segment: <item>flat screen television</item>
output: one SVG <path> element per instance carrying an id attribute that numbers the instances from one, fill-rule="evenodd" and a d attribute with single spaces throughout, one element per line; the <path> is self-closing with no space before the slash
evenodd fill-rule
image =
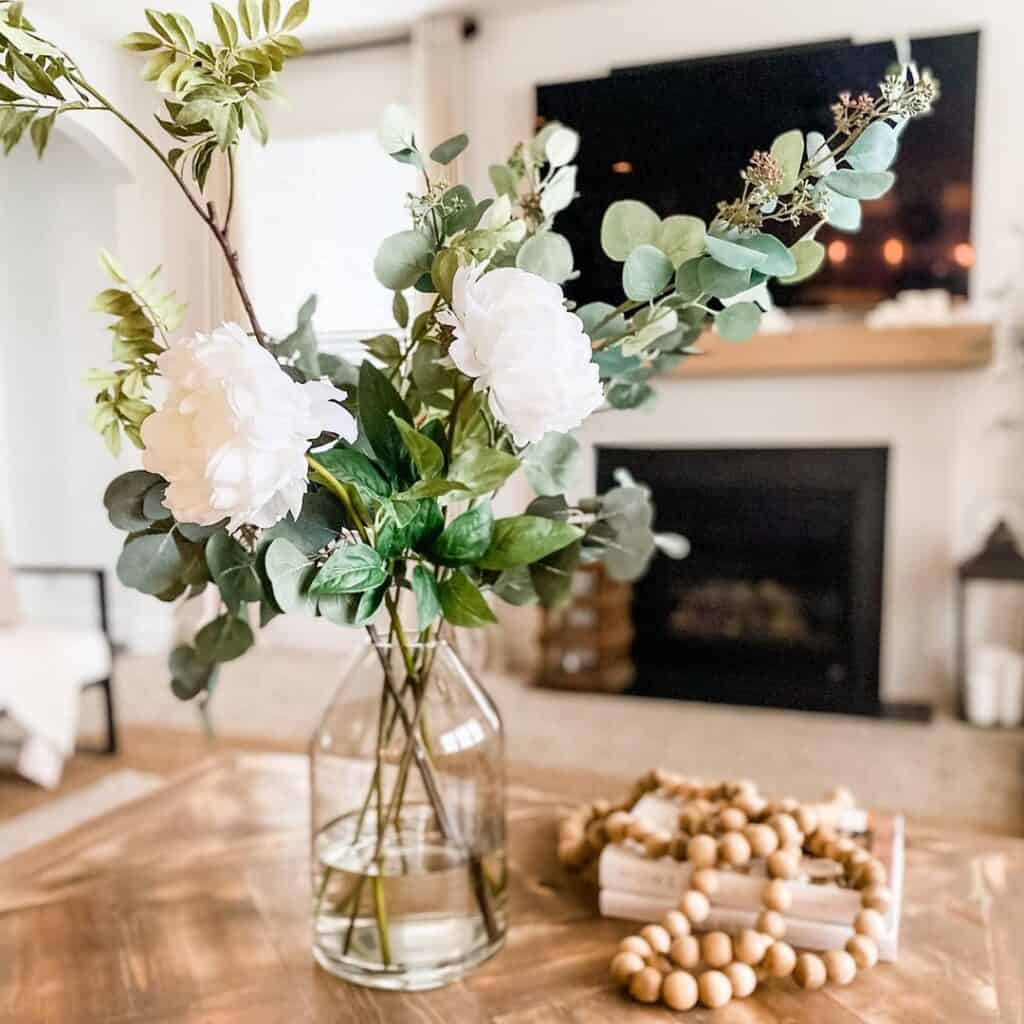
<path id="1" fill-rule="evenodd" d="M 615 70 L 605 78 L 538 86 L 536 96 L 538 123 L 558 119 L 581 132 L 577 186 L 581 197 L 558 217 L 557 227 L 572 243 L 581 277 L 566 286 L 567 295 L 580 303 L 616 295 L 620 289 L 620 266 L 608 260 L 600 249 L 597 226 L 608 204 L 623 197 L 644 200 L 661 216 L 687 212 L 711 220 L 718 200 L 734 198 L 741 191 L 740 172 L 755 149 L 767 150 L 777 134 L 795 127 L 832 133 L 831 105 L 841 91 L 873 91 L 896 56 L 892 43 L 855 44 L 843 41 Z M 933 114 L 908 126 L 896 167 L 897 183 L 885 198 L 865 204 L 862 231 L 849 235 L 826 226 L 819 235 L 829 254 L 821 273 L 799 286 L 772 288 L 777 305 L 865 309 L 905 289 L 940 288 L 965 297 L 974 253 L 971 243 L 972 182 L 979 38 L 978 32 L 914 39 L 911 52 L 920 67 L 930 68 L 941 82 L 941 97 Z"/>

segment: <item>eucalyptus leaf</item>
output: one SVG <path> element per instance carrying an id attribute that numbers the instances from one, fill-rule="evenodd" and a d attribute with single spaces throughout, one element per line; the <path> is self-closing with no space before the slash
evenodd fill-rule
<path id="1" fill-rule="evenodd" d="M 699 291 L 718 298 L 728 298 L 741 293 L 750 287 L 751 270 L 739 270 L 725 265 L 710 257 L 701 260 L 697 268 Z"/>
<path id="2" fill-rule="evenodd" d="M 145 513 L 145 497 L 155 487 L 167 485 L 161 476 L 141 470 L 136 470 L 118 476 L 109 485 L 104 494 L 103 500 L 110 521 L 116 528 L 126 532 L 135 532 L 147 529 L 154 520 Z M 168 514 L 165 510 L 161 518 L 165 518 Z"/>
<path id="3" fill-rule="evenodd" d="M 377 127 L 378 142 L 387 153 L 393 154 L 414 147 L 415 118 L 410 108 L 397 104 L 391 104 L 385 108 Z"/>
<path id="4" fill-rule="evenodd" d="M 536 516 L 524 515 L 497 520 L 490 547 L 479 563 L 481 568 L 502 570 L 533 563 L 569 545 L 582 536 L 582 531 L 567 523 Z"/>
<path id="5" fill-rule="evenodd" d="M 874 172 L 844 169 L 833 172 L 824 179 L 826 185 L 834 192 L 846 197 L 863 200 L 877 199 L 887 193 L 895 182 L 895 175 L 890 171 Z"/>
<path id="6" fill-rule="evenodd" d="M 709 233 L 705 239 L 705 245 L 709 254 L 720 263 L 732 269 L 743 271 L 760 270 L 768 260 L 768 256 L 742 243 L 747 239 L 740 235 L 734 240 Z"/>
<path id="7" fill-rule="evenodd" d="M 254 640 L 252 630 L 247 621 L 232 614 L 223 614 L 203 627 L 196 636 L 194 641 L 197 654 L 202 659 L 208 662 L 224 663 L 237 659 L 252 647 Z"/>
<path id="8" fill-rule="evenodd" d="M 542 211 L 546 217 L 551 218 L 569 206 L 576 196 L 576 188 L 577 170 L 575 166 L 567 166 L 559 168 L 544 188 L 541 197 L 540 202 Z"/>
<path id="9" fill-rule="evenodd" d="M 828 208 L 826 216 L 827 223 L 840 230 L 847 232 L 856 232 L 860 229 L 862 221 L 862 209 L 859 201 L 853 198 L 846 197 L 822 186 L 825 190 L 828 200 Z"/>
<path id="10" fill-rule="evenodd" d="M 620 337 L 626 332 L 627 327 L 624 315 L 620 313 L 616 314 L 615 309 L 612 305 L 604 302 L 592 302 L 578 308 L 575 313 L 582 321 L 585 333 L 594 340 L 601 340 Z"/>
<path id="11" fill-rule="evenodd" d="M 492 589 L 495 594 L 504 601 L 514 606 L 525 606 L 536 604 L 539 599 L 531 578 L 531 567 L 521 566 L 516 568 L 503 571 L 493 585 Z"/>
<path id="12" fill-rule="evenodd" d="M 473 628 L 495 623 L 497 619 L 477 587 L 462 570 L 457 570 L 440 584 L 438 595 L 445 617 L 452 625 Z"/>
<path id="13" fill-rule="evenodd" d="M 813 131 L 807 133 L 806 141 L 807 161 L 813 176 L 818 178 L 823 177 L 833 172 L 836 168 L 836 162 L 825 138 L 821 133 Z"/>
<path id="14" fill-rule="evenodd" d="M 798 130 L 791 130 L 779 136 L 773 141 L 770 152 L 778 163 L 782 171 L 782 180 L 777 192 L 781 195 L 791 193 L 798 180 L 803 161 L 805 146 L 803 133 Z"/>
<path id="15" fill-rule="evenodd" d="M 657 214 L 646 204 L 635 200 L 620 200 L 609 205 L 602 220 L 600 236 L 602 248 L 606 255 L 617 262 L 624 262 L 637 246 L 656 244 L 661 221 Z"/>
<path id="16" fill-rule="evenodd" d="M 743 238 L 741 244 L 745 247 L 753 250 L 765 256 L 765 262 L 756 268 L 759 273 L 777 277 L 790 275 L 796 271 L 796 261 L 789 249 L 775 236 L 763 232 L 752 236 Z"/>
<path id="17" fill-rule="evenodd" d="M 172 690 L 179 699 L 191 700 L 209 687 L 210 680 L 215 670 L 214 665 L 200 657 L 195 648 L 190 645 L 179 645 L 173 649 L 169 657 L 168 663 L 172 678 Z"/>
<path id="18" fill-rule="evenodd" d="M 699 218 L 685 215 L 674 215 L 665 219 L 660 223 L 654 243 L 670 260 L 674 268 L 677 269 L 685 262 L 703 254 L 706 231 L 706 223 Z"/>
<path id="19" fill-rule="evenodd" d="M 703 257 L 689 259 L 678 267 L 675 282 L 676 294 L 683 300 L 689 302 L 697 300 L 703 292 L 699 279 L 699 268 L 704 261 Z"/>
<path id="20" fill-rule="evenodd" d="M 309 593 L 309 586 L 317 572 L 315 562 L 286 539 L 280 537 L 273 540 L 266 550 L 264 564 L 275 602 L 284 613 L 302 613 L 313 615 L 316 610 L 316 601 Z"/>
<path id="21" fill-rule="evenodd" d="M 543 607 L 548 608 L 556 608 L 566 603 L 570 597 L 573 577 L 580 563 L 582 555 L 582 543 L 577 541 L 529 566 L 529 570 L 531 581 Z"/>
<path id="22" fill-rule="evenodd" d="M 181 556 L 172 532 L 135 537 L 127 541 L 117 563 L 117 577 L 125 586 L 150 595 L 159 595 L 179 582 L 183 567 Z"/>
<path id="23" fill-rule="evenodd" d="M 537 494 L 543 496 L 557 495 L 565 492 L 571 485 L 580 465 L 580 446 L 571 434 L 549 432 L 538 442 L 530 446 L 523 458 L 523 467 L 530 483 Z"/>
<path id="24" fill-rule="evenodd" d="M 842 156 L 856 170 L 868 172 L 885 172 L 895 160 L 899 147 L 899 138 L 895 129 L 884 121 L 875 121 L 867 127 Z"/>
<path id="25" fill-rule="evenodd" d="M 385 238 L 378 249 L 374 263 L 374 272 L 377 279 L 385 287 L 394 291 L 400 291 L 414 286 L 422 275 L 430 272 L 433 255 L 432 245 L 425 235 L 415 230 L 406 230 Z"/>
<path id="26" fill-rule="evenodd" d="M 729 306 L 718 314 L 715 319 L 715 330 L 724 340 L 732 342 L 741 342 L 747 340 L 755 334 L 759 328 L 762 314 L 760 308 L 752 302 L 742 302 Z"/>
<path id="27" fill-rule="evenodd" d="M 520 269 L 536 274 L 553 283 L 560 284 L 569 278 L 573 272 L 574 260 L 571 245 L 565 237 L 555 232 L 547 231 L 535 235 L 525 241 L 519 249 L 516 256 L 516 266 Z"/>
<path id="28" fill-rule="evenodd" d="M 628 298 L 634 301 L 644 302 L 652 300 L 665 290 L 673 278 L 675 270 L 671 261 L 662 251 L 653 245 L 644 244 L 635 248 L 626 259 L 623 269 L 623 289 Z"/>
<path id="29" fill-rule="evenodd" d="M 229 609 L 236 614 L 245 603 L 260 601 L 263 597 L 263 587 L 257 570 L 254 556 L 248 552 L 235 540 L 226 533 L 216 533 L 206 542 L 205 551 L 206 562 L 212 577 Z"/>
<path id="30" fill-rule="evenodd" d="M 431 151 L 430 156 L 431 160 L 442 165 L 447 165 L 457 158 L 467 147 L 470 139 L 464 134 L 458 134 L 442 142 Z"/>
<path id="31" fill-rule="evenodd" d="M 815 239 L 806 238 L 800 240 L 790 248 L 796 264 L 796 269 L 793 274 L 778 278 L 780 283 L 786 285 L 793 285 L 807 279 L 817 272 L 823 263 L 826 255 L 825 247 Z"/>
<path id="32" fill-rule="evenodd" d="M 547 137 L 544 143 L 544 154 L 552 167 L 561 167 L 572 162 L 578 152 L 580 140 L 579 134 L 575 131 L 562 125 L 558 125 Z"/>

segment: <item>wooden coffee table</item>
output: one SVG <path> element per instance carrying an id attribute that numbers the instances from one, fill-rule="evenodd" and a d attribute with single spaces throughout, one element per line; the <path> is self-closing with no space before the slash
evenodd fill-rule
<path id="1" fill-rule="evenodd" d="M 572 1024 L 713 1020 L 728 1024 L 807 1021 L 816 1024 L 1024 1021 L 1024 842 L 910 827 L 901 960 L 866 972 L 850 988 L 801 993 L 790 981 L 765 985 L 753 997 L 719 1012 L 693 1011 L 687 1016 L 631 1003 L 607 983 L 606 966 L 618 938 L 632 930 L 627 924 L 599 919 L 594 891 L 559 868 L 551 852 L 557 813 L 571 801 L 608 792 L 608 783 L 582 775 L 513 771 L 510 797 L 512 926 L 506 950 L 464 982 L 436 992 L 412 995 L 376 993 L 343 984 L 314 966 L 309 947 L 306 759 L 287 755 L 237 755 L 214 758 L 144 799 L 0 865 L 0 1020 L 28 1024 L 299 1024 L 304 1021 L 337 1024 Z"/>

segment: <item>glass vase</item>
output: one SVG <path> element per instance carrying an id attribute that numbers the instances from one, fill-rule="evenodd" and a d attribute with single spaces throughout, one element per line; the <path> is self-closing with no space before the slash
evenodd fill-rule
<path id="1" fill-rule="evenodd" d="M 506 933 L 506 851 L 503 732 L 496 708 L 448 643 L 388 643 L 372 640 L 349 670 L 317 728 L 311 744 L 313 939 L 314 956 L 326 970 L 348 981 L 376 988 L 413 991 L 437 987 L 458 980 L 500 950 Z"/>

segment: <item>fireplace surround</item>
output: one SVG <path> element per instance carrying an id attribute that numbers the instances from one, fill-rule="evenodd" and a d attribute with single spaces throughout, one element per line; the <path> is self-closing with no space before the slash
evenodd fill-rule
<path id="1" fill-rule="evenodd" d="M 633 603 L 635 681 L 630 691 L 638 695 L 867 715 L 881 713 L 879 683 L 888 448 L 884 447 L 679 449 L 599 446 L 596 453 L 599 491 L 614 485 L 614 471 L 620 467 L 651 488 L 657 512 L 657 529 L 680 532 L 689 538 L 693 551 L 683 563 L 656 558 L 648 575 L 636 584 Z"/>

